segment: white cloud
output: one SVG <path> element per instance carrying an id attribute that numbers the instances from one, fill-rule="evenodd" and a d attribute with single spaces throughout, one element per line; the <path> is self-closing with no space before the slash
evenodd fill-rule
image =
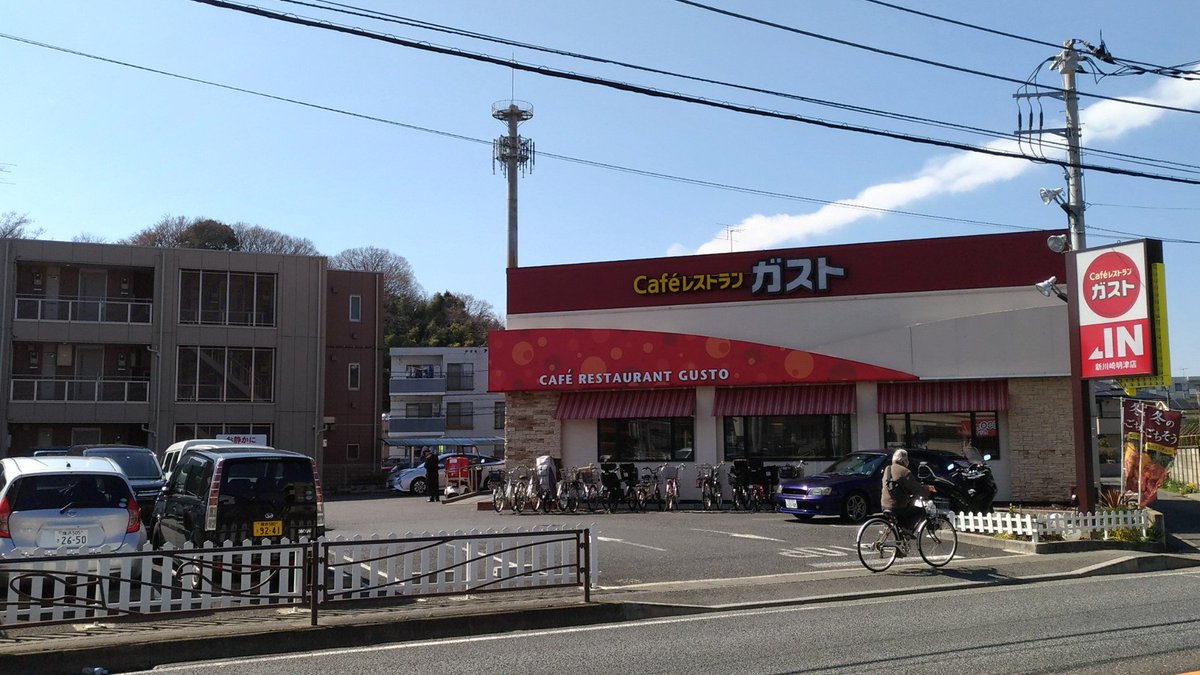
<path id="1" fill-rule="evenodd" d="M 800 215 L 782 214 L 749 216 L 733 227 L 737 230 L 733 246 L 744 251 L 801 242 L 810 237 L 836 230 L 866 218 L 877 218 L 880 214 L 869 209 L 903 209 L 923 199 L 938 195 L 968 192 L 990 184 L 1010 180 L 1038 165 L 1026 160 L 998 157 L 972 152 L 958 152 L 930 162 L 909 180 L 869 186 L 850 199 L 840 200 L 840 204 L 869 207 L 865 210 L 827 204 L 813 213 Z M 1081 110 L 1080 115 L 1085 142 L 1111 140 L 1152 124 L 1167 114 L 1179 114 L 1160 109 L 1102 100 Z M 1170 79 L 1161 81 L 1143 98 L 1128 98 L 1163 105 L 1185 108 L 1200 106 L 1200 82 Z M 673 244 L 668 251 L 669 255 L 720 253 L 730 250 L 728 230 L 722 229 L 712 239 L 693 250 L 681 244 Z M 989 143 L 986 147 L 1007 152 L 1021 152 L 1014 141 L 1000 140 Z"/>

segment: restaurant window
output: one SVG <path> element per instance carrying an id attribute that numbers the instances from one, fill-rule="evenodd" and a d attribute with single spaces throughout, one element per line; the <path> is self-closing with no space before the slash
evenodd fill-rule
<path id="1" fill-rule="evenodd" d="M 694 461 L 694 417 L 658 418 L 597 419 L 598 439 L 598 461 L 603 462 L 661 461 Z"/>
<path id="2" fill-rule="evenodd" d="M 992 459 L 998 459 L 1000 455 L 1000 443 L 998 427 L 998 414 L 994 411 L 980 412 L 952 412 L 888 414 L 884 416 L 884 436 L 888 447 L 923 448 L 948 451 L 966 456 L 968 448 L 973 447 L 983 454 L 990 454 Z"/>
<path id="3" fill-rule="evenodd" d="M 843 457 L 851 451 L 850 415 L 783 415 L 779 416 L 728 416 L 724 418 L 724 459 L 798 460 L 833 459 Z"/>

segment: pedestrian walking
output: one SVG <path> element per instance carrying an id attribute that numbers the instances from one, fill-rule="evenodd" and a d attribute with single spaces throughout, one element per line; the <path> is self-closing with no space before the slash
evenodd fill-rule
<path id="1" fill-rule="evenodd" d="M 426 477 L 426 492 L 429 502 L 440 502 L 439 469 L 439 463 L 438 456 L 432 450 L 426 449 L 424 453 L 423 465 L 425 469 Z"/>

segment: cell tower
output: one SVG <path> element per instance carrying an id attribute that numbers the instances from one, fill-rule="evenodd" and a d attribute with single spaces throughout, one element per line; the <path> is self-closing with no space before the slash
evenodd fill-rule
<path id="1" fill-rule="evenodd" d="M 534 145 L 532 141 L 518 135 L 518 126 L 533 117 L 532 105 L 527 102 L 514 100 L 494 102 L 491 116 L 506 123 L 508 135 L 497 138 L 494 142 L 493 171 L 497 162 L 508 181 L 508 244 L 507 267 L 515 269 L 518 265 L 517 260 L 518 188 L 518 171 L 522 176 L 527 170 L 531 172 L 534 164 Z"/>

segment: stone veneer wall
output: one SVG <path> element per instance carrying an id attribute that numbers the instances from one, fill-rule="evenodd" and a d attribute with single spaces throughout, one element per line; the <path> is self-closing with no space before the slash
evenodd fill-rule
<path id="1" fill-rule="evenodd" d="M 1012 502 L 1047 502 L 1068 503 L 1075 480 L 1075 473 L 1071 383 L 1069 377 L 1048 377 L 1044 378 L 1009 378 L 1008 383 L 1009 403 L 1008 420 L 1009 434 L 1008 455 L 1011 471 Z"/>
<path id="2" fill-rule="evenodd" d="M 557 392 L 539 393 L 515 392 L 506 394 L 505 413 L 505 432 L 506 436 L 505 453 L 506 465 L 522 464 L 533 468 L 537 456 L 547 455 L 562 460 L 561 423 L 553 417 L 560 397 Z"/>

